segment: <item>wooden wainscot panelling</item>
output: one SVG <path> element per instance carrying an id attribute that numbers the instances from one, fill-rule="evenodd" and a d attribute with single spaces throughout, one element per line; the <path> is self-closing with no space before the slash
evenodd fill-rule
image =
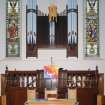
<path id="1" fill-rule="evenodd" d="M 69 87 L 68 92 L 68 100 L 76 102 L 77 100 L 77 89 L 70 89 Z"/>
<path id="2" fill-rule="evenodd" d="M 33 44 L 28 45 L 27 43 L 26 48 L 26 57 L 37 57 L 38 56 L 38 52 L 37 45 L 31 45 Z"/>
<path id="3" fill-rule="evenodd" d="M 79 101 L 80 105 L 96 105 L 97 103 L 97 89 L 93 88 L 78 88 L 77 91 L 77 100 Z"/>
<path id="4" fill-rule="evenodd" d="M 45 99 L 52 100 L 58 99 L 57 98 L 57 89 L 53 90 L 47 90 L 45 87 Z"/>
<path id="5" fill-rule="evenodd" d="M 105 96 L 103 95 L 97 95 L 97 105 L 105 105 Z"/>
<path id="6" fill-rule="evenodd" d="M 36 97 L 36 92 L 35 88 L 33 89 L 27 89 L 27 100 L 35 99 Z"/>
<path id="7" fill-rule="evenodd" d="M 6 81 L 5 74 L 1 74 L 1 96 L 4 96 L 5 95 L 6 85 Z"/>
<path id="8" fill-rule="evenodd" d="M 6 95 L 2 95 L 4 96 L 0 96 L 0 105 L 7 105 L 6 100 Z"/>
<path id="9" fill-rule="evenodd" d="M 99 94 L 104 95 L 104 73 L 99 73 L 98 86 Z"/>
<path id="10" fill-rule="evenodd" d="M 74 45 L 73 47 L 70 47 L 68 44 L 67 49 L 67 57 L 78 57 L 78 45 Z"/>
<path id="11" fill-rule="evenodd" d="M 0 105 L 1 105 L 1 95 L 0 97 Z"/>
<path id="12" fill-rule="evenodd" d="M 13 88 L 8 88 L 7 97 L 7 105 L 24 105 L 24 104 L 27 100 L 27 88 L 17 88 L 11 87 Z"/>

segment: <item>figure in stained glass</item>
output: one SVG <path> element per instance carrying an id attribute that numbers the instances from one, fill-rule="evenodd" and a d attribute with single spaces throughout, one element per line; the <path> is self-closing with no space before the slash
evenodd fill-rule
<path id="1" fill-rule="evenodd" d="M 96 40 L 96 25 L 93 23 L 88 23 L 90 24 L 86 27 L 88 27 L 87 34 L 88 35 L 87 38 L 88 42 L 95 42 Z"/>
<path id="2" fill-rule="evenodd" d="M 8 0 L 7 3 L 7 15 L 6 13 L 7 17 L 7 24 L 6 25 L 7 29 L 7 33 L 6 38 L 7 38 L 6 43 L 6 56 L 9 57 L 19 57 L 20 55 L 20 44 L 19 29 L 19 21 L 20 11 L 19 10 L 20 6 L 19 8 L 20 4 L 20 0 Z"/>
<path id="3" fill-rule="evenodd" d="M 12 21 L 9 25 L 8 31 L 9 35 L 8 37 L 11 38 L 15 38 L 17 34 L 16 35 L 17 28 L 16 30 L 16 25 L 15 21 Z"/>
<path id="4" fill-rule="evenodd" d="M 86 25 L 86 47 L 85 47 L 86 49 L 85 52 L 86 50 L 85 55 L 88 56 L 92 56 L 90 57 L 94 56 L 92 57 L 99 56 L 99 0 L 86 0 L 85 4 L 86 6 L 86 19 L 85 17 L 86 21 L 85 19 Z"/>

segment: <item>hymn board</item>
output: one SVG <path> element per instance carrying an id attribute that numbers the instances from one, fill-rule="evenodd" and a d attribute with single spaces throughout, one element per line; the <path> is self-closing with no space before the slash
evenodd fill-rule
<path id="1" fill-rule="evenodd" d="M 55 2 L 51 2 L 47 8 L 48 8 L 48 14 L 43 12 L 44 11 L 39 9 L 41 8 L 38 8 L 37 1 L 38 0 L 27 0 L 26 13 L 26 25 L 27 23 L 26 32 L 27 33 L 26 35 L 26 54 L 27 52 L 26 56 L 29 57 L 35 57 L 39 56 L 37 54 L 38 48 L 66 48 L 67 50 L 67 57 L 78 57 L 78 13 L 77 0 L 68 0 L 64 10 L 63 11 L 59 13 L 57 10 L 58 7 L 57 6 Z"/>

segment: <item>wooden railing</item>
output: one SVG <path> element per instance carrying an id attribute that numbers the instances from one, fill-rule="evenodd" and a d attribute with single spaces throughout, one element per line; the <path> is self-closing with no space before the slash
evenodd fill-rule
<path id="1" fill-rule="evenodd" d="M 36 72 L 38 71 L 7 71 L 6 74 L 7 82 L 7 86 L 10 87 L 36 87 L 36 75 L 37 77 Z"/>

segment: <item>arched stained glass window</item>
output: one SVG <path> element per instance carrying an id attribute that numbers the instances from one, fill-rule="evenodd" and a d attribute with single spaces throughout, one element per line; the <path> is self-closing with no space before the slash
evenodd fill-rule
<path id="1" fill-rule="evenodd" d="M 6 22 L 6 56 L 9 57 L 19 57 L 20 55 L 20 39 L 19 30 L 20 16 L 20 0 L 7 0 L 6 11 L 7 9 L 6 17 L 7 21 Z"/>
<path id="2" fill-rule="evenodd" d="M 86 6 L 85 11 L 86 16 L 85 19 L 85 27 L 86 25 L 85 29 L 86 27 L 85 33 L 86 37 L 85 38 L 85 43 L 86 41 L 85 46 L 85 56 L 88 57 L 98 57 L 99 55 L 99 0 L 85 0 L 87 1 L 83 3 L 85 3 L 85 8 Z"/>

